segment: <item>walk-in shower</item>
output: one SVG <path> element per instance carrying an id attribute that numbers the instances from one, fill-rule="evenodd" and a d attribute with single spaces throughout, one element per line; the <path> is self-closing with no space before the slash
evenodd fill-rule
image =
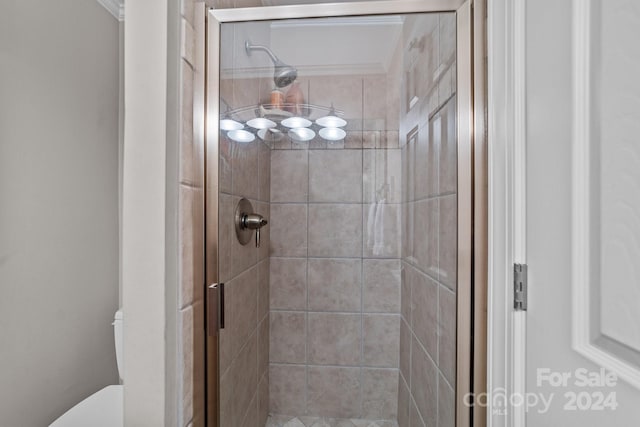
<path id="1" fill-rule="evenodd" d="M 387 14 L 366 2 L 361 16 L 316 17 L 327 12 L 320 7 L 302 6 L 278 16 L 278 8 L 269 8 L 274 20 L 254 19 L 243 10 L 210 12 L 210 51 L 208 124 L 207 204 L 209 309 L 210 315 L 222 317 L 224 327 L 209 331 L 209 426 L 230 427 L 296 426 L 445 427 L 467 426 L 468 410 L 461 410 L 457 396 L 469 391 L 470 341 L 469 277 L 470 265 L 470 84 L 469 41 L 460 41 L 460 34 L 469 34 L 469 8 L 421 13 L 425 7 Z M 255 225 L 236 233 L 238 211 L 255 216 Z M 250 238 L 253 228 L 260 232 L 260 245 Z M 335 6 L 346 12 L 351 6 Z M 247 54 L 259 50 L 267 55 Z"/>

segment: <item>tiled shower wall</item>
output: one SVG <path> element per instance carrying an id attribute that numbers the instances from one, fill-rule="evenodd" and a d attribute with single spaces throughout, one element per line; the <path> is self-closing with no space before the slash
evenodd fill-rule
<path id="1" fill-rule="evenodd" d="M 401 158 L 398 142 L 398 91 L 388 86 L 387 75 L 312 77 L 301 79 L 306 99 L 313 104 L 332 105 L 344 111 L 348 122 L 348 135 L 344 142 L 333 143 L 317 138 L 307 143 L 278 143 L 271 153 L 271 282 L 270 411 L 275 414 L 396 421 L 397 406 L 400 320 L 400 242 Z"/>
<path id="2" fill-rule="evenodd" d="M 264 425 L 267 419 L 269 383 L 268 370 L 269 338 L 269 266 L 270 226 L 263 229 L 260 249 L 256 247 L 253 239 L 246 245 L 240 245 L 235 233 L 234 214 L 237 203 L 243 197 L 250 201 L 255 212 L 270 219 L 270 148 L 259 139 L 249 144 L 233 142 L 222 135 L 220 139 L 219 258 L 219 280 L 225 284 L 225 328 L 220 331 L 220 421 L 222 426 L 255 427 Z M 270 87 L 264 85 L 259 78 L 237 78 L 231 77 L 221 79 L 221 97 L 231 105 L 242 106 L 255 103 L 265 87 L 268 95 Z"/>
<path id="3" fill-rule="evenodd" d="M 412 40 L 423 41 L 426 54 L 418 56 L 413 63 L 410 54 L 405 62 L 405 72 L 417 76 L 413 88 L 405 88 L 402 105 L 404 113 L 401 118 L 402 184 L 402 219 L 403 225 L 400 356 L 400 379 L 398 401 L 398 420 L 400 427 L 419 426 L 453 427 L 455 422 L 456 322 L 457 188 L 457 172 L 455 86 L 455 14 L 413 16 L 406 22 L 404 39 L 408 46 Z"/>

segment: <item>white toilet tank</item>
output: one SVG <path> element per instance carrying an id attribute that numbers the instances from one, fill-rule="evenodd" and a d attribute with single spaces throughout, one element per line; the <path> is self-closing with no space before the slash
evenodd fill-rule
<path id="1" fill-rule="evenodd" d="M 85 399 L 70 409 L 56 420 L 48 427 L 123 427 L 123 385 L 110 385 L 98 391 Z M 120 379 L 123 377 L 123 313 L 121 309 L 115 313 L 113 324 L 116 358 Z"/>
<path id="2" fill-rule="evenodd" d="M 115 350 L 117 366 L 119 374 L 120 379 L 123 380 L 124 371 L 123 350 L 124 339 L 123 334 L 123 312 L 120 308 L 115 314 L 113 323 L 114 331 Z"/>

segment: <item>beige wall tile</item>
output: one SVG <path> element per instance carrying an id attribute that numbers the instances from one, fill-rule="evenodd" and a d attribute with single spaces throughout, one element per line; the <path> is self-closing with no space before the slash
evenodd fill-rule
<path id="1" fill-rule="evenodd" d="M 309 155 L 309 202 L 356 203 L 362 202 L 362 150 L 310 150 Z"/>
<path id="2" fill-rule="evenodd" d="M 309 362 L 313 364 L 336 365 L 359 365 L 361 360 L 361 320 L 359 314 L 313 313 L 309 313 L 309 329 L 308 338 Z"/>
<path id="3" fill-rule="evenodd" d="M 242 422 L 242 427 L 256 427 L 258 422 L 257 403 L 257 394 L 254 394 L 253 398 L 248 406 L 247 411 L 244 415 L 244 418 Z"/>
<path id="4" fill-rule="evenodd" d="M 380 147 L 381 143 L 380 141 L 382 136 L 383 131 L 377 130 L 364 130 L 362 133 L 362 147 L 365 149 L 373 149 L 377 147 Z"/>
<path id="5" fill-rule="evenodd" d="M 235 73 L 233 81 L 233 93 L 234 95 L 233 104 L 235 108 L 246 106 L 260 104 L 260 79 L 255 77 L 247 78 L 241 78 Z"/>
<path id="6" fill-rule="evenodd" d="M 388 105 L 387 104 L 387 79 L 386 74 L 382 74 L 378 75 L 369 75 L 363 77 L 363 119 L 386 119 Z"/>
<path id="7" fill-rule="evenodd" d="M 380 138 L 376 144 L 376 148 L 381 149 L 395 149 L 399 148 L 399 134 L 397 130 L 388 130 L 380 132 Z"/>
<path id="8" fill-rule="evenodd" d="M 182 81 L 181 116 L 180 129 L 181 133 L 180 142 L 180 183 L 191 184 L 201 183 L 201 179 L 197 175 L 200 171 L 198 167 L 196 154 L 194 150 L 193 115 L 193 88 L 194 78 L 193 69 L 185 60 L 181 60 L 181 65 Z"/>
<path id="9" fill-rule="evenodd" d="M 205 350 L 205 337 L 198 332 L 203 330 L 197 327 L 205 316 L 205 306 L 204 301 L 198 301 L 193 306 L 193 321 L 194 325 L 192 350 L 193 364 L 192 372 L 193 380 L 193 404 L 194 422 L 198 422 L 206 404 L 205 398 L 206 380 L 206 368 L 204 358 L 198 356 L 204 354 Z"/>
<path id="10" fill-rule="evenodd" d="M 394 149 L 382 150 L 378 149 L 376 150 L 363 150 L 363 188 L 364 202 L 376 202 L 381 201 L 385 203 L 399 203 L 401 200 L 402 169 L 401 171 L 401 153 L 399 149 Z"/>
<path id="11" fill-rule="evenodd" d="M 306 363 L 306 339 L 307 333 L 306 328 L 307 318 L 307 314 L 303 312 L 284 312 L 272 311 L 270 315 L 270 361 L 273 363 Z"/>
<path id="12" fill-rule="evenodd" d="M 270 261 L 268 258 L 258 263 L 258 279 L 257 277 L 258 304 L 257 308 L 258 312 L 257 317 L 259 323 L 269 312 L 270 308 Z"/>
<path id="13" fill-rule="evenodd" d="M 271 200 L 270 194 L 271 180 L 271 149 L 263 142 L 259 140 L 258 147 L 258 200 L 268 202 Z"/>
<path id="14" fill-rule="evenodd" d="M 308 176 L 309 172 L 308 159 L 308 152 L 305 150 L 273 150 L 271 153 L 271 202 L 307 202 L 308 198 Z"/>
<path id="15" fill-rule="evenodd" d="M 332 257 L 360 257 L 362 253 L 362 205 L 358 204 L 311 204 L 309 208 L 309 222 L 308 226 L 309 240 L 309 256 Z"/>
<path id="16" fill-rule="evenodd" d="M 412 345 L 411 366 L 411 393 L 424 420 L 433 420 L 437 419 L 437 368 L 427 354 L 421 347 L 414 338 Z"/>
<path id="17" fill-rule="evenodd" d="M 194 33 L 195 31 L 192 25 L 185 19 L 181 19 L 181 57 L 193 66 L 195 63 L 195 38 Z"/>
<path id="18" fill-rule="evenodd" d="M 228 324 L 232 334 L 232 345 L 234 356 L 257 327 L 257 268 L 255 267 L 243 273 L 225 285 L 226 312 L 225 326 Z"/>
<path id="19" fill-rule="evenodd" d="M 365 257 L 377 258 L 399 258 L 401 254 L 401 204 L 393 204 L 371 203 L 364 206 L 363 213 L 363 253 Z"/>
<path id="20" fill-rule="evenodd" d="M 317 76 L 310 81 L 310 92 L 313 99 L 308 100 L 314 104 L 330 106 L 333 104 L 336 109 L 344 111 L 344 118 L 349 122 L 350 126 L 356 126 L 362 119 L 362 101 L 363 97 L 362 84 L 362 78 L 358 76 Z M 357 126 L 352 129 L 358 129 Z"/>
<path id="21" fill-rule="evenodd" d="M 425 272 L 436 277 L 438 273 L 438 238 L 439 206 L 438 199 L 429 199 L 416 202 L 415 207 L 414 228 L 415 232 L 414 245 L 414 250 L 417 266 Z"/>
<path id="22" fill-rule="evenodd" d="M 439 242 L 439 281 L 455 291 L 457 284 L 457 195 L 452 195 L 440 198 L 440 219 Z"/>
<path id="23" fill-rule="evenodd" d="M 187 21 L 193 25 L 195 20 L 194 7 L 195 0 L 185 0 L 181 1 L 181 14 Z"/>
<path id="24" fill-rule="evenodd" d="M 277 365 L 271 364 L 269 374 L 269 390 L 270 412 L 277 414 L 302 414 L 306 413 L 306 387 L 307 375 L 306 373 L 307 367 L 299 365 Z"/>
<path id="25" fill-rule="evenodd" d="M 198 224 L 194 221 L 195 198 L 198 194 L 197 190 L 184 185 L 180 185 L 179 190 L 179 204 L 180 208 L 179 217 L 179 250 L 180 262 L 179 266 L 180 282 L 180 296 L 179 307 L 183 308 L 192 304 L 194 300 L 194 292 L 195 284 L 194 275 L 197 262 L 201 261 L 195 258 L 195 249 L 194 245 L 196 232 L 205 232 L 201 227 L 196 228 Z"/>
<path id="26" fill-rule="evenodd" d="M 271 204 L 270 236 L 271 256 L 287 256 L 294 257 L 307 256 L 307 206 L 299 204 Z"/>
<path id="27" fill-rule="evenodd" d="M 194 389 L 194 347 L 193 332 L 194 312 L 192 307 L 188 307 L 180 311 L 180 344 L 181 362 L 182 382 L 181 386 L 182 392 L 182 425 L 186 425 L 193 417 Z"/>
<path id="28" fill-rule="evenodd" d="M 410 412 L 409 427 L 427 427 L 423 421 L 415 401 L 413 398 L 410 401 L 410 406 L 409 410 Z M 428 427 L 432 427 L 435 423 L 435 418 L 429 421 L 431 422 Z"/>
<path id="29" fill-rule="evenodd" d="M 347 134 L 344 140 L 344 148 L 349 149 L 362 149 L 362 141 L 363 135 L 361 130 L 347 130 L 346 132 Z"/>
<path id="30" fill-rule="evenodd" d="M 456 356 L 456 294 L 441 286 L 439 292 L 439 310 L 440 320 L 438 324 L 439 352 L 438 364 L 440 369 L 447 379 L 451 384 L 455 384 Z"/>
<path id="31" fill-rule="evenodd" d="M 362 368 L 363 407 L 362 418 L 367 419 L 379 419 L 396 420 L 398 412 L 398 379 L 399 375 L 397 369 L 376 369 Z"/>
<path id="32" fill-rule="evenodd" d="M 233 397 L 232 404 L 234 407 L 235 418 L 237 421 L 235 425 L 239 425 L 239 421 L 244 417 L 253 402 L 254 406 L 256 402 L 252 400 L 256 393 L 258 383 L 257 382 L 257 335 L 254 333 L 241 350 L 237 358 L 233 363 L 238 365 L 234 372 L 236 374 L 233 389 Z"/>
<path id="33" fill-rule="evenodd" d="M 266 316 L 259 324 L 257 329 L 258 339 L 258 377 L 261 378 L 268 371 L 270 347 L 270 317 Z"/>
<path id="34" fill-rule="evenodd" d="M 402 376 L 399 376 L 398 402 L 397 413 L 398 411 L 397 417 L 398 427 L 409 427 L 409 410 L 411 397 L 410 396 L 408 386 Z"/>
<path id="35" fill-rule="evenodd" d="M 234 334 L 229 326 L 219 330 L 219 363 L 220 373 L 223 374 L 228 371 L 231 365 L 234 355 Z M 230 300 L 229 294 L 226 294 L 227 304 L 229 304 Z"/>
<path id="36" fill-rule="evenodd" d="M 400 292 L 401 270 L 401 263 L 399 259 L 363 259 L 363 312 L 377 312 L 400 313 Z"/>
<path id="37" fill-rule="evenodd" d="M 232 154 L 232 192 L 235 195 L 255 200 L 259 197 L 258 172 L 258 142 L 255 141 L 251 143 L 245 143 L 233 142 L 231 156 Z"/>
<path id="38" fill-rule="evenodd" d="M 438 427 L 455 427 L 455 394 L 453 389 L 445 380 L 441 375 L 438 384 Z"/>
<path id="39" fill-rule="evenodd" d="M 400 371 L 406 380 L 409 381 L 410 375 L 410 365 L 411 345 L 412 337 L 411 330 L 407 322 L 402 318 L 400 326 L 400 344 L 399 365 Z"/>
<path id="40" fill-rule="evenodd" d="M 360 311 L 361 303 L 361 272 L 362 261 L 358 259 L 308 259 L 308 304 L 310 310 L 335 311 Z"/>
<path id="41" fill-rule="evenodd" d="M 233 402 L 234 398 L 233 391 L 235 376 L 233 371 L 233 366 L 220 376 L 220 421 L 221 425 L 235 425 Z"/>
<path id="42" fill-rule="evenodd" d="M 233 202 L 234 198 L 222 192 L 219 196 L 219 225 L 218 234 L 219 250 L 219 278 L 221 283 L 225 283 L 233 278 L 232 265 L 232 252 L 231 254 L 232 243 L 231 239 L 236 238 L 233 226 L 234 211 L 235 207 Z"/>
<path id="43" fill-rule="evenodd" d="M 314 367 L 308 367 L 308 415 L 319 415 L 332 417 L 349 418 L 357 418 L 361 412 L 361 381 L 360 368 Z"/>
<path id="44" fill-rule="evenodd" d="M 409 264 L 403 261 L 402 263 L 401 280 L 401 315 L 406 321 L 410 326 L 411 322 L 411 304 L 412 284 L 414 280 L 412 276 L 416 274 L 415 268 Z"/>
<path id="45" fill-rule="evenodd" d="M 305 310 L 307 307 L 307 258 L 271 258 L 270 281 L 271 288 L 270 293 L 271 309 L 296 310 Z"/>
<path id="46" fill-rule="evenodd" d="M 228 138 L 224 132 L 220 132 L 219 143 L 219 190 L 221 193 L 232 194 L 232 156 L 233 142 Z"/>
<path id="47" fill-rule="evenodd" d="M 411 304 L 412 302 L 412 318 L 411 323 L 413 332 L 421 343 L 429 353 L 433 360 L 437 360 L 438 336 L 438 284 L 427 276 L 420 272 L 416 272 L 413 276 Z"/>
<path id="48" fill-rule="evenodd" d="M 266 424 L 269 413 L 269 377 L 268 372 L 262 377 L 259 383 L 258 388 L 258 427 L 262 427 Z"/>
<path id="49" fill-rule="evenodd" d="M 363 316 L 363 364 L 366 366 L 376 366 L 397 368 L 399 363 L 400 337 L 400 316 L 396 315 L 387 315 L 367 314 Z"/>

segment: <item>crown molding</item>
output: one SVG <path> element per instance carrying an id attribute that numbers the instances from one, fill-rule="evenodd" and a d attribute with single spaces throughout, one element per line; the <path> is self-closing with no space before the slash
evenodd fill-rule
<path id="1" fill-rule="evenodd" d="M 115 17 L 120 22 L 124 21 L 124 0 L 96 0 L 101 5 Z"/>

